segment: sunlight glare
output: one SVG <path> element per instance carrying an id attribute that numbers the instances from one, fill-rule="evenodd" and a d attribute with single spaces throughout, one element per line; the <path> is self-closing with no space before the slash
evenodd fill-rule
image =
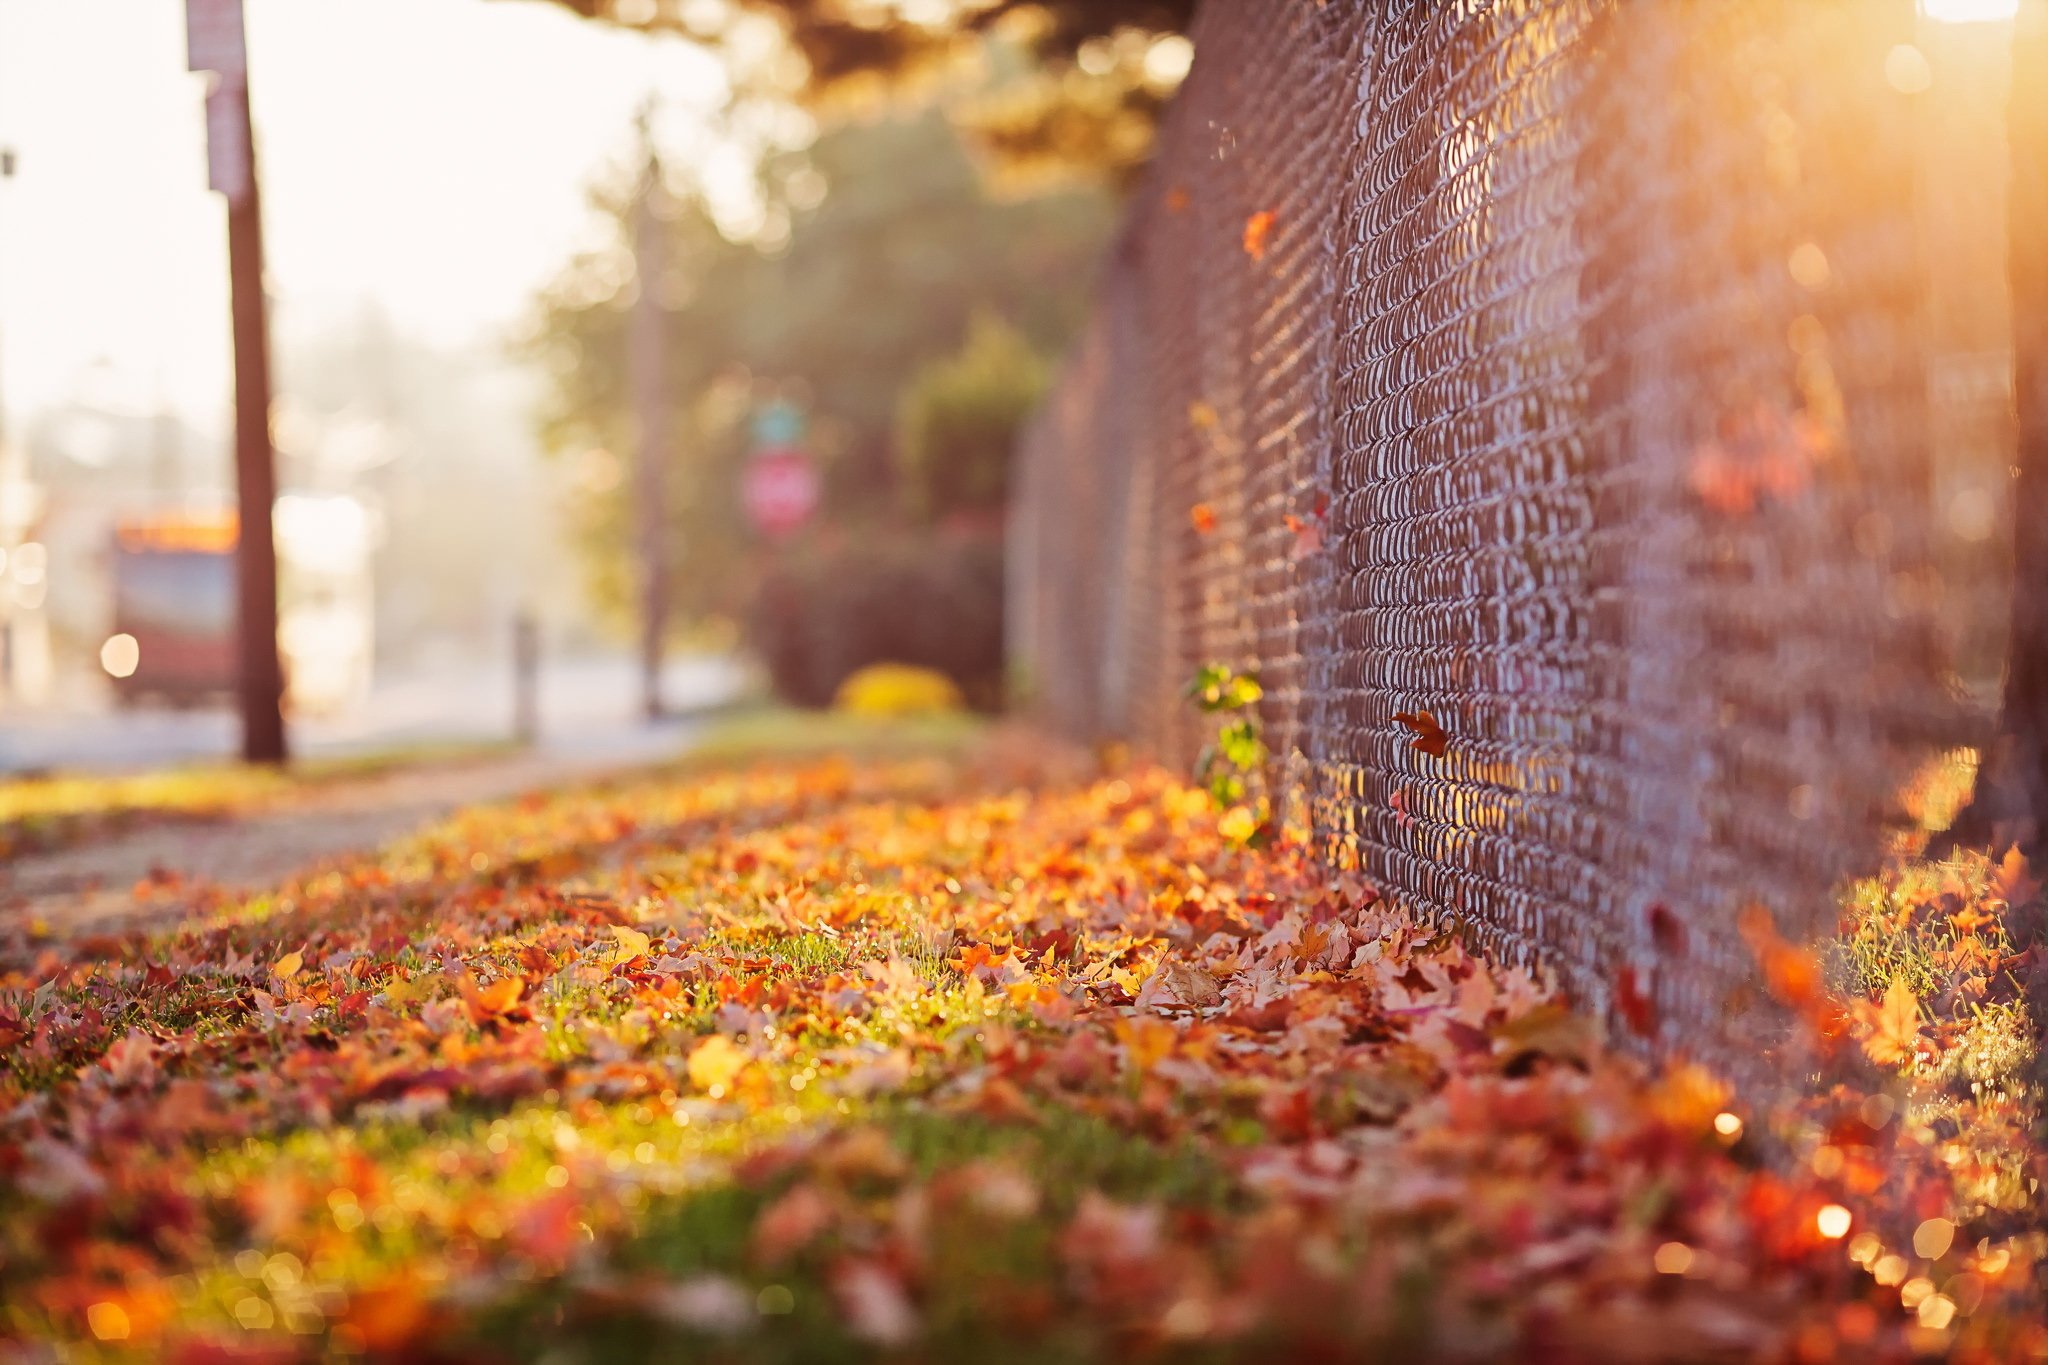
<path id="1" fill-rule="evenodd" d="M 2020 0 L 1921 0 L 1921 10 L 1926 17 L 1939 22 L 1960 23 L 1993 21 L 2013 18 L 2017 13 Z"/>

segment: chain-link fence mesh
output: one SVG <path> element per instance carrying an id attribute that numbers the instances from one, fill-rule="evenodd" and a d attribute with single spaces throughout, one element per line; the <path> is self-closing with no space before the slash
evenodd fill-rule
<path id="1" fill-rule="evenodd" d="M 1427 913 L 1454 916 L 1506 958 L 1543 960 L 1589 1007 L 1613 1014 L 1621 988 L 1653 999 L 1656 1041 L 1745 1048 L 1755 1020 L 1738 912 L 1758 904 L 1796 935 L 1827 930 L 1839 878 L 1874 865 L 1928 766 L 1983 742 L 2007 621 L 2012 453 L 2003 105 L 2012 23 L 1941 25 L 1904 0 L 1483 0 L 1422 4 L 1214 0 L 1196 20 L 1197 58 L 1109 267 L 1098 317 L 1026 442 L 1012 564 L 1014 649 L 1043 709 L 1075 734 L 1131 736 L 1168 762 L 1188 763 L 1203 735 L 1181 687 L 1206 662 L 1259 671 L 1265 734 L 1327 847 Z M 1420 751 L 1399 716 L 1428 711 L 1448 735 L 1442 755 Z"/>

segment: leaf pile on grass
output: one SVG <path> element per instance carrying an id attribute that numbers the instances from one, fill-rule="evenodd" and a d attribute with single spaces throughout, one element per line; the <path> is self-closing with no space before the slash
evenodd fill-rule
<path id="1" fill-rule="evenodd" d="M 1490 967 L 1349 875 L 1333 877 L 1284 834 L 1262 849 L 1223 836 L 1209 796 L 1153 771 L 1082 781 L 1005 750 L 957 757 L 740 766 L 470 811 L 415 840 L 248 902 L 217 896 L 175 929 L 94 943 L 8 942 L 0 956 L 0 1360 L 608 1360 L 1429 1358 L 2006 1360 L 2048 1353 L 2032 1304 L 2041 1244 L 2017 1224 L 1982 1232 L 1952 1199 L 1950 1143 L 1913 1111 L 1832 1089 L 1801 1112 L 1835 1157 L 1767 1167 L 1751 1151 L 1765 1117 L 1693 1067 L 1658 1073 L 1612 1053 L 1528 971 Z M 1898 1189 L 1916 1202 L 1902 1243 L 1880 1207 Z"/>

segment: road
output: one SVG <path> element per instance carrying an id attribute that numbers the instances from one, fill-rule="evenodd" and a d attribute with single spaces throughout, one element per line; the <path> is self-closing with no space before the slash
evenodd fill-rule
<path id="1" fill-rule="evenodd" d="M 0 715 L 0 774 L 57 771 L 117 771 L 236 756 L 239 748 L 238 722 L 228 708 L 110 710 L 97 695 L 34 712 Z M 292 726 L 295 751 L 306 756 L 350 756 L 422 745 L 486 743 L 512 736 L 511 680 L 503 664 L 452 662 L 379 683 L 363 704 L 345 714 L 300 719 Z M 669 742 L 662 727 L 644 725 L 638 715 L 638 677 L 634 662 L 621 656 L 557 660 L 543 666 L 540 682 L 540 752 L 628 762 Z M 735 698 L 744 683 L 739 664 L 722 655 L 676 659 L 665 672 L 665 699 L 679 715 L 697 713 Z"/>

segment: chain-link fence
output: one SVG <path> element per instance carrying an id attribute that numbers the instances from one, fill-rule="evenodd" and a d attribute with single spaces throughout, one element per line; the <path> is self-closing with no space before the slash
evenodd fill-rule
<path id="1" fill-rule="evenodd" d="M 1188 764 L 1202 735 L 1181 686 L 1205 662 L 1258 670 L 1265 734 L 1327 846 L 1427 913 L 1455 916 L 1506 958 L 1547 962 L 1589 1007 L 1614 1013 L 1619 982 L 1654 998 L 1658 1042 L 1742 1048 L 1756 1022 L 1738 912 L 1759 904 L 1796 935 L 1833 925 L 1831 890 L 1911 821 L 1916 780 L 1983 743 L 1997 699 L 2009 611 L 2013 440 L 2004 114 L 2014 21 L 1946 25 L 1904 0 L 1447 0 L 1437 3 L 1212 0 L 1196 20 L 1197 60 L 1105 276 L 1099 314 L 1026 442 L 1013 538 L 1011 626 L 1021 671 L 1043 709 L 1074 734 L 1129 736 L 1166 761 Z M 1395 716 L 1427 711 L 1447 734 L 1438 756 Z"/>

